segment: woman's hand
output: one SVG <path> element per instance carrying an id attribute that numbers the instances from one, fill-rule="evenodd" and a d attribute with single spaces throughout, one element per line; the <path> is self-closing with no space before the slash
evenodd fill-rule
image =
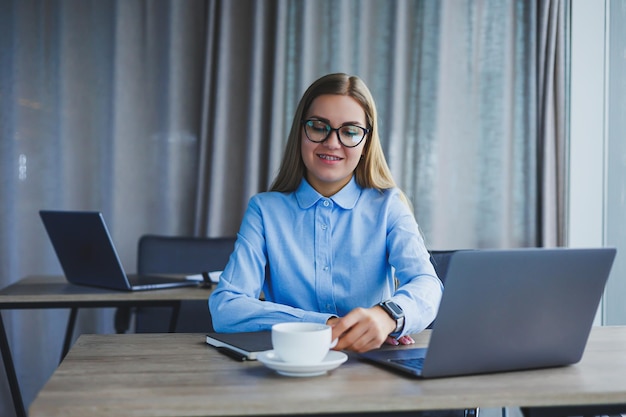
<path id="1" fill-rule="evenodd" d="M 395 330 L 396 323 L 379 305 L 371 308 L 356 308 L 342 318 L 331 318 L 327 323 L 333 327 L 333 331 L 332 335 L 333 339 L 338 338 L 338 342 L 334 350 L 347 350 L 357 352 L 365 352 L 377 348 L 390 339 L 396 340 L 387 336 Z M 413 341 L 409 338 L 402 337 L 398 343 L 407 344 Z"/>

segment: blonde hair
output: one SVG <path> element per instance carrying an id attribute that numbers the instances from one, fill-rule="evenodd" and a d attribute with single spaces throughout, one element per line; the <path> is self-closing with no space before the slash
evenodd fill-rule
<path id="1" fill-rule="evenodd" d="M 271 191 L 286 192 L 291 192 L 296 190 L 305 174 L 306 170 L 301 154 L 302 121 L 313 101 L 317 96 L 332 94 L 349 96 L 356 100 L 364 110 L 367 124 L 370 131 L 365 141 L 362 158 L 355 170 L 355 180 L 361 187 L 382 190 L 397 187 L 388 166 L 380 142 L 378 130 L 377 113 L 374 101 L 370 91 L 363 81 L 358 77 L 340 73 L 335 73 L 324 76 L 315 81 L 304 93 L 296 109 L 285 150 L 279 171 L 270 188 Z"/>

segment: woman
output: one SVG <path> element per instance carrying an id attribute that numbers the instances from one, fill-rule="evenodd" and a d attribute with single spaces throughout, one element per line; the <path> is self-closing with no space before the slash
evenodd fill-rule
<path id="1" fill-rule="evenodd" d="M 375 103 L 367 87 L 358 77 L 344 74 L 330 74 L 315 81 L 304 94 L 297 108 L 279 172 L 269 192 L 261 193 L 251 198 L 240 229 L 234 251 L 209 302 L 215 331 L 232 332 L 268 330 L 275 323 L 290 321 L 326 322 L 333 327 L 333 338 L 340 338 L 335 349 L 362 352 L 380 347 L 385 341 L 393 344 L 414 342 L 407 334 L 419 332 L 429 325 L 435 317 L 442 293 L 442 285 L 437 277 L 407 199 L 396 186 L 388 167 L 380 144 Z"/>

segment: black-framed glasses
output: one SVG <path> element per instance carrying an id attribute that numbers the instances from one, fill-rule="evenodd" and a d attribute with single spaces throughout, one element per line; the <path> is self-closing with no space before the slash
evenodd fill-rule
<path id="1" fill-rule="evenodd" d="M 336 132 L 339 142 L 344 146 L 350 148 L 358 146 L 370 131 L 370 129 L 351 124 L 345 124 L 337 128 L 332 128 L 326 121 L 315 119 L 302 120 L 302 122 L 307 139 L 315 143 L 321 143 L 328 139 L 333 131 Z"/>

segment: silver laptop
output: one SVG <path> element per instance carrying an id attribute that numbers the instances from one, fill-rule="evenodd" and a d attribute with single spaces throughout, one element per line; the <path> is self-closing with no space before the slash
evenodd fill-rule
<path id="1" fill-rule="evenodd" d="M 560 366 L 576 363 L 581 359 L 616 253 L 615 248 L 581 249 L 559 248 L 555 249 L 533 248 L 530 249 L 459 251 L 452 255 L 445 281 L 445 288 L 437 317 L 434 323 L 428 348 L 380 349 L 361 354 L 363 359 L 422 378 L 453 376 Z"/>
<path id="2" fill-rule="evenodd" d="M 159 289 L 198 285 L 198 281 L 171 276 L 159 276 L 127 275 L 124 270 L 101 212 L 91 211 L 53 211 L 43 210 L 39 213 L 63 270 L 67 280 L 73 284 L 129 291 Z"/>

